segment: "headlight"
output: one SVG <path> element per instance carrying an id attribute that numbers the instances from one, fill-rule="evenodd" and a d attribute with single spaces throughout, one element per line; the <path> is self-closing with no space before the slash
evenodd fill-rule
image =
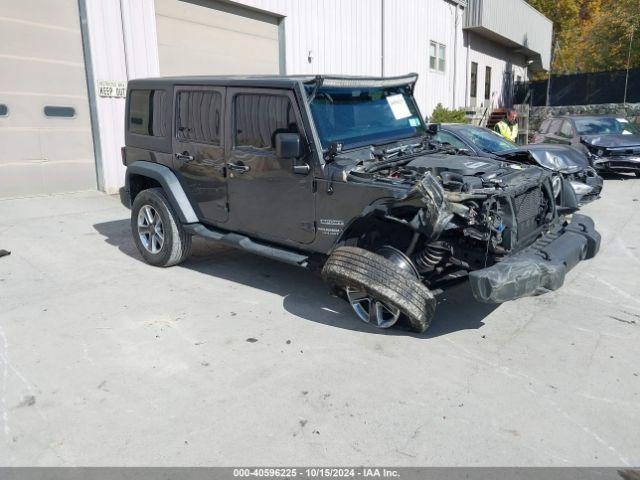
<path id="1" fill-rule="evenodd" d="M 562 182 L 561 181 L 560 177 L 556 175 L 557 176 L 554 176 L 552 181 L 553 193 L 556 198 L 558 197 L 561 191 Z"/>
<path id="2" fill-rule="evenodd" d="M 570 183 L 576 195 L 584 196 L 585 195 L 589 194 L 593 191 L 593 187 L 590 186 L 584 183 L 576 181 L 570 181 Z"/>

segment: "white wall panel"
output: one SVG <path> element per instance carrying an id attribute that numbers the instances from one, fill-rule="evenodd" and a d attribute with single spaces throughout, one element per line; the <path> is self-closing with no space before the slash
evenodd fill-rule
<path id="1" fill-rule="evenodd" d="M 459 7 L 456 23 L 456 5 L 443 0 L 385 0 L 385 76 L 415 72 L 419 74 L 415 95 L 423 115 L 430 115 L 437 104 L 441 103 L 447 107 L 454 107 L 454 70 L 456 70 L 455 107 L 465 104 L 463 96 L 465 82 L 464 53 L 462 42 L 462 12 Z M 446 45 L 446 68 L 444 73 L 429 70 L 429 44 L 431 40 Z"/>
<path id="2" fill-rule="evenodd" d="M 87 19 L 88 46 L 92 67 L 93 85 L 90 86 L 95 110 L 95 119 L 100 156 L 98 163 L 99 188 L 110 193 L 115 193 L 124 182 L 124 168 L 121 162 L 120 147 L 124 145 L 124 118 L 125 100 L 121 98 L 104 98 L 98 96 L 97 82 L 104 80 L 123 81 L 134 78 L 157 76 L 159 71 L 155 25 L 155 17 L 153 0 L 84 0 Z"/>
<path id="3" fill-rule="evenodd" d="M 527 74 L 525 59 L 523 55 L 514 52 L 503 46 L 491 41 L 472 32 L 467 32 L 467 38 L 469 49 L 469 72 L 471 62 L 478 62 L 478 77 L 477 106 L 487 107 L 488 103 L 484 98 L 484 92 L 486 69 L 487 66 L 491 67 L 491 96 L 493 100 L 492 107 L 499 107 L 503 105 L 503 101 L 504 85 L 503 84 L 505 72 L 512 72 L 514 80 L 519 76 L 525 79 Z"/>
<path id="4" fill-rule="evenodd" d="M 233 3 L 245 5 L 284 17 L 284 23 L 286 54 L 286 74 L 318 74 L 381 75 L 381 0 L 240 0 Z M 312 56 L 311 62 L 307 59 L 311 50 Z M 427 0 L 440 2 L 444 0 Z"/>

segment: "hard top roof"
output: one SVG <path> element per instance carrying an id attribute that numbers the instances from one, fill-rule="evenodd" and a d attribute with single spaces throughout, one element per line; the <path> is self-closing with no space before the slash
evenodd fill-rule
<path id="1" fill-rule="evenodd" d="M 324 84 L 339 86 L 370 86 L 378 84 L 383 85 L 390 85 L 413 84 L 417 79 L 417 74 L 409 74 L 404 76 L 392 77 L 339 76 L 325 75 L 250 75 L 212 76 L 204 75 L 159 77 L 135 79 L 129 81 L 129 88 L 159 88 L 174 85 L 197 85 L 263 87 L 284 88 L 291 88 L 301 83 L 314 83 L 320 81 Z"/>

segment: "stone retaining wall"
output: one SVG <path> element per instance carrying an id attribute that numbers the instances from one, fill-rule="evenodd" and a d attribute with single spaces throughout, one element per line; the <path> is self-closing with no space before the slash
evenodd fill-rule
<path id="1" fill-rule="evenodd" d="M 605 104 L 549 107 L 531 107 L 529 115 L 529 127 L 530 131 L 537 131 L 541 122 L 546 118 L 550 116 L 569 115 L 613 115 L 625 117 L 637 125 L 640 125 L 640 103 L 633 103 L 631 104 Z"/>

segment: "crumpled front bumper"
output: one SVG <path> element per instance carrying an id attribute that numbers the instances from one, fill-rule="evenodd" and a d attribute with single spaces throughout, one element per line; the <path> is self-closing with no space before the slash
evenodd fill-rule
<path id="1" fill-rule="evenodd" d="M 629 156 L 619 155 L 621 156 L 599 157 L 592 160 L 593 167 L 598 171 L 629 172 L 635 172 L 640 171 L 640 155 Z"/>
<path id="2" fill-rule="evenodd" d="M 595 229 L 593 221 L 590 217 L 576 214 L 568 225 L 562 225 L 522 251 L 488 268 L 471 272 L 469 278 L 474 297 L 479 301 L 487 303 L 499 303 L 527 296 L 537 295 L 560 288 L 563 284 L 566 273 L 581 261 L 594 257 L 599 249 L 601 236 Z"/>

